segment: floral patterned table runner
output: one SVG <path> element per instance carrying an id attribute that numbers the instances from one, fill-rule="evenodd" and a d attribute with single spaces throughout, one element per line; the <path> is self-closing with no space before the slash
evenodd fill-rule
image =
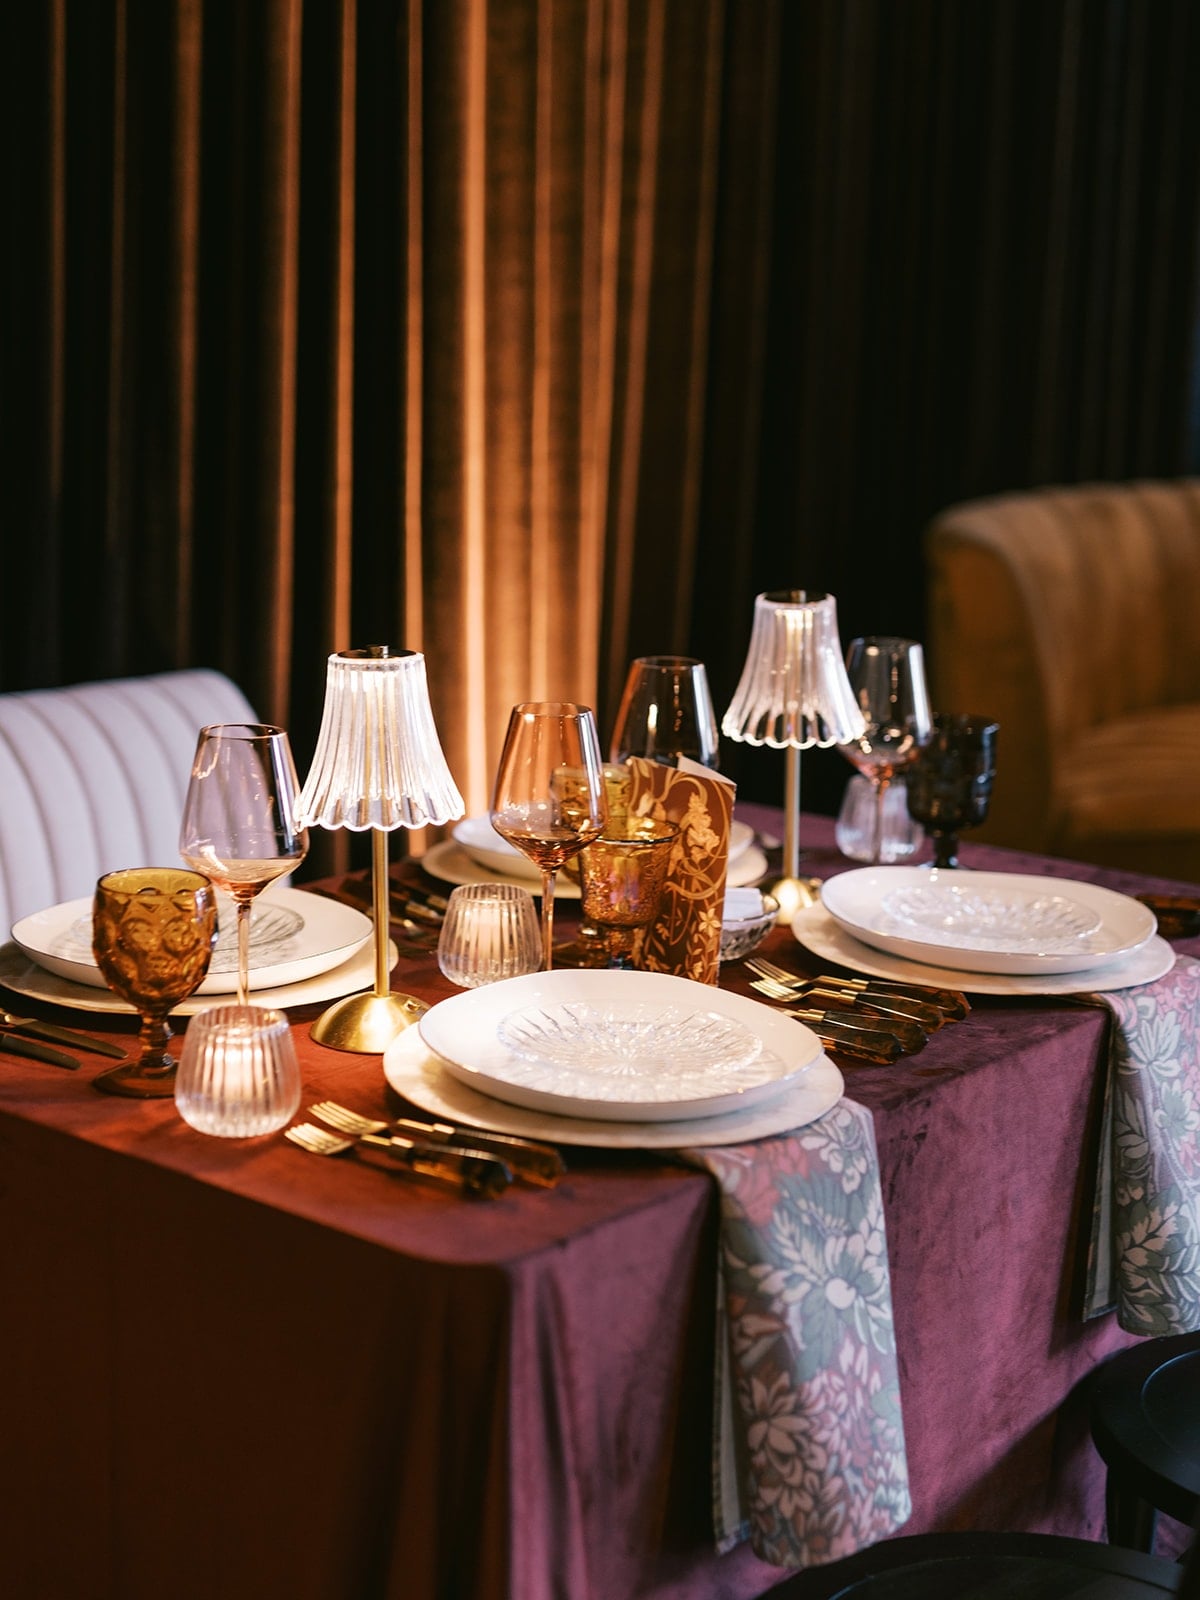
<path id="1" fill-rule="evenodd" d="M 747 1144 L 682 1151 L 684 1159 L 709 1171 L 719 1184 L 721 1219 L 714 1460 L 714 1509 L 719 1549 L 747 1538 L 761 1559 L 785 1567 L 813 1566 L 838 1559 L 895 1532 L 911 1515 L 880 1180 L 871 1114 L 844 1098 L 816 1122 L 796 1131 Z"/>
<path id="2" fill-rule="evenodd" d="M 1138 1335 L 1155 1336 L 1200 1330 L 1200 961 L 1181 954 L 1171 972 L 1156 982 L 1093 997 L 1112 1012 L 1100 1155 L 1089 1246 L 1084 1313 L 1088 1318 L 1116 1308 L 1119 1326 Z"/>

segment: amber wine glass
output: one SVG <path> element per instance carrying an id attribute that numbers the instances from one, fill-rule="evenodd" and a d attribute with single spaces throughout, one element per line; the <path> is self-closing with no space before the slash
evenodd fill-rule
<path id="1" fill-rule="evenodd" d="M 299 786 L 287 732 L 277 727 L 259 724 L 215 724 L 200 729 L 181 825 L 178 847 L 183 860 L 232 897 L 237 910 L 238 1004 L 248 1004 L 250 931 L 253 901 L 266 885 L 298 867 L 308 851 L 307 832 L 295 822 Z"/>
<path id="2" fill-rule="evenodd" d="M 206 876 L 178 868 L 139 868 L 113 871 L 98 880 L 93 899 L 92 947 L 96 963 L 109 988 L 138 1011 L 142 1023 L 137 1056 L 95 1077 L 94 1085 L 106 1092 L 140 1098 L 172 1096 L 177 1063 L 166 1051 L 170 1033 L 166 1018 L 172 1009 L 195 992 L 206 976 L 217 936 L 217 907 L 213 887 Z"/>
<path id="3" fill-rule="evenodd" d="M 551 970 L 553 959 L 553 913 L 556 875 L 560 867 L 601 833 L 606 817 L 605 788 L 597 729 L 592 709 L 568 702 L 525 702 L 513 707 L 496 777 L 490 812 L 493 828 L 537 865 L 542 878 L 542 912 L 543 970 Z"/>

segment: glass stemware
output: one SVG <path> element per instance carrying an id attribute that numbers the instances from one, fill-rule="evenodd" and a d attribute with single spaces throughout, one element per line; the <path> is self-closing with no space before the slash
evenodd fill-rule
<path id="1" fill-rule="evenodd" d="M 872 786 L 874 801 L 870 840 L 865 846 L 863 858 L 877 863 L 887 858 L 886 799 L 893 780 L 909 766 L 930 734 L 932 721 L 921 645 L 911 640 L 883 635 L 854 638 L 846 650 L 846 674 L 865 723 L 864 731 L 854 740 L 838 748 Z"/>
<path id="2" fill-rule="evenodd" d="M 634 950 L 637 933 L 652 923 L 659 910 L 672 850 L 680 831 L 676 824 L 647 818 L 623 819 L 620 833 L 606 831 L 580 853 L 582 911 L 598 929 L 600 949 L 596 963 L 622 969 L 634 965 Z"/>
<path id="3" fill-rule="evenodd" d="M 179 850 L 183 860 L 233 897 L 237 910 L 238 1004 L 247 1005 L 249 993 L 250 924 L 254 899 L 267 884 L 292 871 L 304 860 L 308 846 L 307 832 L 294 821 L 299 787 L 287 732 L 279 728 L 260 724 L 216 724 L 200 729 L 179 835 Z"/>
<path id="4" fill-rule="evenodd" d="M 139 1098 L 168 1097 L 173 1094 L 177 1062 L 166 1051 L 171 1032 L 166 1020 L 170 1010 L 194 993 L 205 978 L 217 936 L 217 905 L 213 886 L 203 874 L 178 868 L 139 868 L 114 871 L 100 878 L 94 891 L 92 948 L 96 963 L 109 988 L 138 1011 L 142 1024 L 137 1058 L 119 1064 L 93 1079 L 96 1087 L 110 1093 Z"/>
<path id="5" fill-rule="evenodd" d="M 555 883 L 558 869 L 601 833 L 606 817 L 605 791 L 595 719 L 591 709 L 568 702 L 525 702 L 513 707 L 497 773 L 490 812 L 492 827 L 538 866 L 542 880 L 543 969 L 550 970 L 553 963 L 553 918 Z"/>
<path id="6" fill-rule="evenodd" d="M 685 656 L 658 655 L 635 658 L 629 668 L 612 735 L 608 757 L 616 765 L 633 755 L 674 766 L 682 756 L 714 769 L 718 766 L 718 728 L 705 667 L 701 661 Z"/>
<path id="7" fill-rule="evenodd" d="M 986 819 L 995 772 L 995 753 L 999 723 L 980 716 L 939 713 L 934 716 L 932 734 L 909 771 L 907 781 L 908 806 L 911 815 L 923 825 L 934 843 L 934 868 L 957 868 L 958 834 L 965 829 L 979 825 Z"/>

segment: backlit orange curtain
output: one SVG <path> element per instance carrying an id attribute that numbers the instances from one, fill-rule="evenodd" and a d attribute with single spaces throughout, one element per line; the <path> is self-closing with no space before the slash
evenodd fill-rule
<path id="1" fill-rule="evenodd" d="M 9 635 L 0 689 L 205 662 L 234 675 L 263 715 L 288 725 L 302 765 L 316 736 L 328 652 L 376 642 L 424 650 L 442 742 L 471 809 L 484 807 L 510 704 L 525 698 L 573 698 L 610 708 L 627 660 L 639 584 L 653 593 L 655 649 L 685 649 L 693 581 L 722 73 L 724 0 L 255 0 L 53 0 L 6 19 L 6 43 L 28 83 L 21 177 L 26 333 L 14 335 L 31 480 L 21 514 L 31 536 L 12 551 L 52 626 Z"/>

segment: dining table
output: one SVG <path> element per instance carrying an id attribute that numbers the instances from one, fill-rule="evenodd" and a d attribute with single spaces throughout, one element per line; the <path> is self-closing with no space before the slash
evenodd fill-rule
<path id="1" fill-rule="evenodd" d="M 718 1541 L 713 1516 L 714 1371 L 718 1370 L 718 1190 L 712 1174 L 667 1148 L 561 1145 L 567 1172 L 552 1189 L 515 1184 L 496 1200 L 473 1199 L 366 1158 L 313 1156 L 276 1133 L 249 1139 L 207 1137 L 185 1123 L 171 1099 L 125 1100 L 90 1087 L 110 1061 L 83 1053 L 74 1072 L 5 1052 L 0 1036 L 0 1441 L 4 1592 L 25 1600 L 258 1600 L 749 1600 L 788 1576 L 744 1539 Z M 968 1016 L 931 1034 L 920 1052 L 882 1066 L 833 1052 L 849 1102 L 868 1113 L 878 1159 L 911 1512 L 900 1531 L 1029 1530 L 1104 1538 L 1104 1468 L 1088 1436 L 1087 1380 L 1101 1361 L 1147 1334 L 1088 1293 L 1114 1014 L 1073 994 L 971 994 Z M 381 1055 L 325 1048 L 309 1036 L 320 1003 L 288 1010 L 302 1077 L 301 1110 L 328 1099 L 380 1120 L 414 1113 L 387 1080 Z M 1195 886 L 991 847 L 964 838 L 963 868 L 1044 875 L 1135 893 L 1197 893 Z M 432 942 L 399 938 L 392 986 L 432 1004 L 457 993 L 439 970 Z M 48 1004 L 0 990 L 5 1006 L 109 1040 L 132 1043 L 136 1018 Z M 832 818 L 803 815 L 802 871 L 826 879 L 856 866 L 836 851 Z M 781 923 L 760 952 L 801 975 L 829 967 Z M 736 814 L 769 843 L 782 831 L 779 811 L 739 804 Z M 395 881 L 449 893 L 414 857 L 392 866 Z M 363 874 L 304 886 L 324 895 L 371 894 Z M 751 996 L 752 971 L 739 961 L 721 966 L 720 987 Z M 1172 942 L 1178 957 L 1200 957 L 1195 936 Z"/>

